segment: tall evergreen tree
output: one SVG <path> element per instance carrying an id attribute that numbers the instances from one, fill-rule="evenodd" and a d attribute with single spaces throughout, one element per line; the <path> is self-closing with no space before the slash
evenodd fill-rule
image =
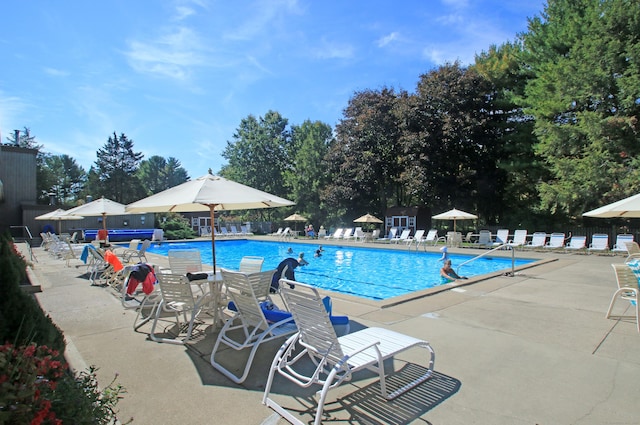
<path id="1" fill-rule="evenodd" d="M 297 205 L 296 210 L 314 222 L 325 222 L 326 214 L 320 191 L 327 184 L 328 176 L 326 169 L 325 157 L 332 139 L 332 128 L 327 124 L 317 121 L 313 122 L 306 120 L 300 125 L 293 125 L 291 131 L 291 151 L 288 156 L 292 159 L 294 168 L 285 172 L 285 181 L 291 192 L 290 199 L 295 199 Z"/>
<path id="2" fill-rule="evenodd" d="M 552 178 L 539 184 L 542 209 L 565 215 L 569 218 L 579 218 L 584 211 L 636 192 L 640 189 L 639 169 L 640 141 L 637 119 L 640 109 L 640 17 L 637 0 L 549 0 L 542 14 L 530 21 L 528 33 L 523 34 L 525 61 L 535 76 L 527 84 L 524 104 L 536 120 L 535 132 L 539 140 L 537 151 L 548 165 Z"/>
<path id="3" fill-rule="evenodd" d="M 114 132 L 103 147 L 97 151 L 97 159 L 95 163 L 95 171 L 97 174 L 100 187 L 96 188 L 99 193 L 91 193 L 94 198 L 102 196 L 118 202 L 126 204 L 134 201 L 144 196 L 144 194 L 136 174 L 139 164 L 143 157 L 142 153 L 138 152 L 134 152 L 134 143 L 123 133 L 119 136 Z"/>

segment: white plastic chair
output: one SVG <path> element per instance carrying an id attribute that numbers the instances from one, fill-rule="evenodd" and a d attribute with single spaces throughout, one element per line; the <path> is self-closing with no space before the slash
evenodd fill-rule
<path id="1" fill-rule="evenodd" d="M 613 318 L 620 319 L 630 317 L 623 315 L 613 315 L 612 312 L 617 301 L 622 299 L 630 302 L 630 306 L 634 311 L 637 330 L 640 332 L 640 306 L 638 302 L 638 295 L 640 291 L 638 285 L 638 278 L 629 264 L 612 264 L 616 277 L 617 289 L 612 298 L 606 314 L 606 319 Z"/>
<path id="2" fill-rule="evenodd" d="M 319 425 L 322 421 L 324 405 L 327 397 L 328 391 L 351 379 L 354 372 L 364 369 L 377 371 L 382 396 L 390 400 L 395 398 L 425 381 L 432 376 L 435 359 L 435 354 L 428 342 L 403 334 L 382 328 L 367 328 L 338 338 L 319 294 L 316 288 L 293 281 L 282 279 L 280 283 L 281 292 L 287 308 L 292 314 L 299 331 L 285 342 L 275 356 L 270 368 L 263 398 L 263 402 L 291 423 L 301 425 L 307 423 L 301 421 L 285 408 L 269 397 L 276 373 L 299 386 L 305 388 L 317 385 L 320 387 L 314 424 Z M 427 371 L 393 392 L 387 392 L 384 361 L 415 346 L 427 350 Z"/>
<path id="3" fill-rule="evenodd" d="M 253 361 L 259 347 L 262 343 L 294 333 L 296 329 L 292 316 L 274 323 L 269 323 L 265 317 L 255 292 L 253 288 L 269 287 L 275 270 L 248 274 L 229 270 L 221 269 L 221 273 L 229 296 L 233 302 L 236 310 L 235 315 L 227 320 L 218 335 L 210 357 L 210 363 L 214 368 L 236 383 L 242 383 L 247 377 Z M 236 351 L 250 350 L 244 369 L 239 375 L 222 364 L 219 357 L 221 345 Z"/>

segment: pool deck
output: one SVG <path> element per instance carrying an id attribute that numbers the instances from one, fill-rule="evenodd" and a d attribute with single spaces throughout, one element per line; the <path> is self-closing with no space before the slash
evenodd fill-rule
<path id="1" fill-rule="evenodd" d="M 378 303 L 332 294 L 334 313 L 349 315 L 353 330 L 364 327 L 380 326 L 430 341 L 436 353 L 435 377 L 392 402 L 382 402 L 369 376 L 356 375 L 353 381 L 331 392 L 325 411 L 330 415 L 326 423 L 461 424 L 636 424 L 640 415 L 640 404 L 637 400 L 640 377 L 640 337 L 633 319 L 604 319 L 616 282 L 611 264 L 624 262 L 625 256 L 542 252 L 516 254 L 543 260 L 541 264 L 517 271 L 514 277 L 503 275 L 398 303 Z M 33 249 L 38 261 L 30 271 L 33 284 L 40 285 L 43 291 L 34 296 L 64 333 L 68 344 L 67 357 L 74 368 L 81 370 L 96 364 L 101 384 L 107 384 L 118 373 L 117 381 L 128 390 L 118 405 L 120 420 L 134 419 L 134 424 L 285 424 L 284 420 L 260 403 L 268 368 L 280 341 L 261 347 L 248 378 L 241 386 L 233 383 L 212 368 L 208 360 L 217 333 L 208 327 L 204 335 L 186 346 L 155 343 L 148 338 L 149 326 L 133 331 L 134 311 L 124 309 L 110 288 L 91 286 L 79 260 L 69 266 L 39 248 Z M 274 383 L 275 398 L 300 413 L 302 421 L 311 421 L 309 395 L 279 379 Z M 426 363 L 419 351 L 409 351 L 394 363 L 404 374 Z M 149 262 L 168 267 L 166 257 L 149 255 Z M 450 252 L 481 253 L 486 251 L 461 247 Z M 408 249 L 401 245 L 365 244 L 394 249 Z M 303 240 L 293 242 L 319 244 Z"/>

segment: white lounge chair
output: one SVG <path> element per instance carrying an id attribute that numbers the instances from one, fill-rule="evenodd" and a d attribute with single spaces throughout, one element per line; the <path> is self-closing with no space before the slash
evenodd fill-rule
<path id="1" fill-rule="evenodd" d="M 505 245 L 509 243 L 509 230 L 507 229 L 499 229 L 497 231 L 495 240 L 493 242 L 493 246 L 495 247 Z"/>
<path id="2" fill-rule="evenodd" d="M 377 372 L 382 396 L 390 400 L 395 398 L 430 378 L 433 373 L 435 354 L 428 342 L 400 333 L 382 328 L 368 328 L 338 337 L 333 327 L 320 295 L 314 287 L 283 279 L 280 282 L 281 293 L 287 308 L 292 314 L 299 331 L 285 342 L 275 356 L 270 369 L 262 402 L 290 422 L 299 425 L 306 424 L 269 396 L 276 373 L 300 387 L 320 386 L 314 424 L 319 425 L 322 421 L 325 402 L 329 391 L 343 383 L 351 380 L 354 372 L 365 369 Z M 421 348 L 426 350 L 427 358 L 426 371 L 391 393 L 387 391 L 386 380 L 385 361 L 411 348 Z M 316 369 L 309 368 L 309 358 Z"/>
<path id="3" fill-rule="evenodd" d="M 586 250 L 586 236 L 572 236 L 567 246 L 565 246 L 565 250 L 568 251 L 577 251 Z"/>
<path id="4" fill-rule="evenodd" d="M 492 247 L 493 245 L 492 235 L 490 231 L 486 230 L 481 230 L 479 233 L 479 238 L 477 244 L 482 247 Z"/>
<path id="5" fill-rule="evenodd" d="M 424 237 L 425 230 L 424 229 L 420 229 L 415 232 L 414 236 L 409 236 L 406 241 L 407 245 L 411 245 L 415 242 L 417 246 Z"/>
<path id="6" fill-rule="evenodd" d="M 627 254 L 628 253 L 626 243 L 629 242 L 633 242 L 634 238 L 632 234 L 618 234 L 616 238 L 616 242 L 613 247 L 611 251 L 614 252 L 619 252 Z"/>
<path id="7" fill-rule="evenodd" d="M 423 244 L 426 245 L 430 245 L 435 246 L 438 242 L 442 242 L 446 243 L 447 239 L 443 236 L 439 238 L 437 229 L 432 229 L 427 232 L 427 234 L 422 240 L 417 242 L 417 245 Z"/>
<path id="8" fill-rule="evenodd" d="M 353 236 L 354 228 L 346 228 L 344 231 L 343 235 L 342 233 L 342 239 L 348 240 L 352 238 Z"/>
<path id="9" fill-rule="evenodd" d="M 628 262 L 634 259 L 639 259 L 640 257 L 640 247 L 637 242 L 628 242 L 626 243 L 628 255 L 625 261 L 626 262 Z"/>
<path id="10" fill-rule="evenodd" d="M 239 267 L 239 271 L 245 273 L 254 273 L 261 272 L 264 261 L 264 257 L 252 256 L 245 256 L 241 259 Z"/>
<path id="11" fill-rule="evenodd" d="M 534 232 L 533 236 L 531 241 L 525 245 L 524 246 L 525 248 L 530 249 L 535 249 L 544 247 L 546 244 L 546 239 L 547 237 L 545 232 Z"/>
<path id="12" fill-rule="evenodd" d="M 400 242 L 406 242 L 410 235 L 411 231 L 410 229 L 405 229 L 401 232 L 400 236 L 398 236 L 392 239 L 391 241 L 397 244 Z"/>
<path id="13" fill-rule="evenodd" d="M 185 275 L 188 273 L 198 273 L 203 271 L 201 258 L 199 250 L 195 249 L 183 249 L 179 250 L 175 249 L 170 249 L 167 254 L 170 266 L 171 274 L 181 275 Z"/>
<path id="14" fill-rule="evenodd" d="M 607 319 L 612 317 L 620 319 L 628 317 L 629 316 L 617 315 L 612 314 L 614 306 L 618 300 L 622 299 L 631 303 L 631 307 L 635 312 L 635 319 L 638 332 L 640 332 L 640 306 L 638 296 L 640 291 L 638 287 L 638 279 L 632 268 L 627 264 L 612 264 L 616 277 L 617 289 L 612 298 L 606 314 Z"/>
<path id="15" fill-rule="evenodd" d="M 145 239 L 142 243 L 139 249 L 135 248 L 131 249 L 128 249 L 123 252 L 121 256 L 124 263 L 139 262 L 147 262 L 146 253 L 147 249 L 151 246 L 151 240 Z"/>
<path id="16" fill-rule="evenodd" d="M 591 243 L 588 248 L 588 252 L 605 252 L 609 251 L 609 241 L 608 243 L 609 238 L 607 234 L 593 234 Z"/>
<path id="17" fill-rule="evenodd" d="M 208 294 L 205 293 L 198 296 L 194 294 L 192 288 L 186 276 L 181 275 L 157 273 L 157 277 L 162 299 L 158 304 L 150 333 L 150 337 L 153 341 L 160 342 L 178 344 L 185 344 L 191 339 L 196 322 L 205 305 L 209 302 Z M 156 330 L 160 321 L 164 322 L 168 319 L 161 314 L 168 313 L 172 315 L 174 320 L 170 321 L 171 325 L 165 328 L 165 334 L 169 334 L 171 337 L 159 336 Z"/>
<path id="18" fill-rule="evenodd" d="M 564 247 L 565 241 L 565 234 L 556 232 L 551 234 L 550 238 L 548 243 L 544 245 L 545 250 L 546 249 L 560 249 Z"/>
<path id="19" fill-rule="evenodd" d="M 331 239 L 341 239 L 343 235 L 344 231 L 344 229 L 342 228 L 337 228 L 332 235 L 327 236 L 324 238 Z"/>
<path id="20" fill-rule="evenodd" d="M 393 227 L 389 229 L 389 233 L 386 237 L 378 238 L 377 237 L 376 241 L 383 242 L 389 242 L 396 238 L 398 229 L 394 227 Z"/>
<path id="21" fill-rule="evenodd" d="M 514 239 L 509 242 L 512 246 L 524 246 L 526 243 L 527 234 L 527 230 L 522 229 L 514 230 L 514 234 L 513 238 Z"/>
<path id="22" fill-rule="evenodd" d="M 291 316 L 274 323 L 269 323 L 265 317 L 257 295 L 253 288 L 265 286 L 269 287 L 275 270 L 249 274 L 221 269 L 223 279 L 228 295 L 233 302 L 236 310 L 235 315 L 227 320 L 219 333 L 212 351 L 210 359 L 211 365 L 235 383 L 242 383 L 247 377 L 257 350 L 262 343 L 294 333 L 297 329 Z M 221 363 L 219 354 L 224 350 L 220 350 L 221 345 L 236 351 L 250 350 L 249 355 L 242 373 L 238 375 Z M 232 356 L 238 358 L 234 352 Z"/>
<path id="23" fill-rule="evenodd" d="M 353 238 L 357 241 L 362 242 L 366 239 L 366 235 L 363 230 L 362 227 L 356 227 L 354 231 L 354 233 Z"/>
<path id="24" fill-rule="evenodd" d="M 281 234 L 283 230 L 283 228 L 281 227 L 275 232 L 268 235 L 273 236 L 279 237 Z"/>

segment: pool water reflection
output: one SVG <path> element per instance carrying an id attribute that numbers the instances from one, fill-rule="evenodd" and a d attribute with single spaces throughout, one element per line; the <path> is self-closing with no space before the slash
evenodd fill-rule
<path id="1" fill-rule="evenodd" d="M 218 267 L 237 269 L 243 256 L 258 256 L 264 258 L 263 270 L 275 269 L 284 258 L 291 257 L 297 258 L 302 251 L 309 265 L 295 269 L 296 280 L 328 290 L 375 300 L 383 300 L 440 285 L 439 271 L 442 266 L 441 254 L 410 251 L 387 250 L 354 246 L 323 246 L 322 257 L 313 257 L 318 245 L 296 244 L 278 242 L 247 240 L 225 240 L 216 242 L 216 262 Z M 472 277 L 502 270 L 509 271 L 511 267 L 511 258 L 496 258 L 489 257 L 479 259 L 459 269 L 461 275 Z M 148 252 L 167 256 L 168 249 L 199 249 L 204 264 L 212 264 L 210 241 L 196 241 L 192 242 L 170 242 L 157 245 L 153 243 Z M 454 269 L 472 256 L 450 254 Z M 515 266 L 531 263 L 536 260 L 516 258 Z M 291 246 L 293 253 L 287 252 Z"/>

